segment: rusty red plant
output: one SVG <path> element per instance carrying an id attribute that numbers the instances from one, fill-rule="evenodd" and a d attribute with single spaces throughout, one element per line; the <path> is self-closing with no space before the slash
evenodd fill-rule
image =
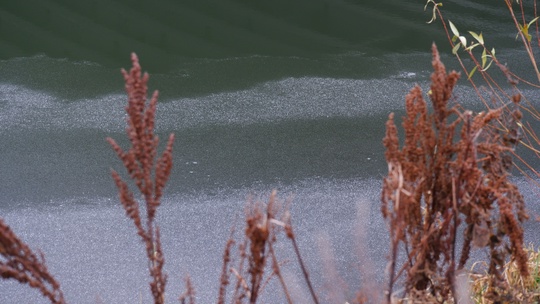
<path id="1" fill-rule="evenodd" d="M 231 303 L 242 303 L 246 301 L 250 303 L 256 303 L 271 278 L 276 277 L 281 285 L 287 303 L 293 303 L 290 293 L 281 270 L 281 264 L 278 260 L 274 246 L 277 241 L 277 237 L 280 231 L 284 231 L 288 238 L 292 239 L 296 254 L 301 264 L 302 270 L 315 302 L 318 303 L 301 257 L 290 222 L 289 212 L 277 206 L 278 205 L 276 191 L 274 190 L 266 204 L 259 202 L 248 204 L 246 211 L 246 225 L 243 242 L 238 247 L 239 254 L 238 267 L 228 267 L 232 262 L 231 249 L 234 243 L 231 236 L 226 245 L 223 257 L 223 267 L 220 284 L 218 303 L 225 303 L 225 288 L 230 284 L 227 271 L 233 273 L 236 278 Z"/>
<path id="2" fill-rule="evenodd" d="M 0 277 L 4 279 L 13 279 L 23 284 L 27 284 L 31 287 L 39 290 L 43 296 L 47 297 L 52 303 L 65 303 L 64 297 L 59 284 L 53 276 L 49 272 L 45 264 L 45 260 L 43 254 L 36 255 L 11 229 L 0 217 Z"/>
<path id="3" fill-rule="evenodd" d="M 422 91 L 418 86 L 414 87 L 406 97 L 406 115 L 403 120 L 404 140 L 401 149 L 393 113 L 388 119 L 385 141 L 388 175 L 383 182 L 381 211 L 389 226 L 391 239 L 390 278 L 386 297 L 389 303 L 394 283 L 401 274 L 405 272 L 405 286 L 408 292 L 415 290 L 428 290 L 444 299 L 456 296 L 454 280 L 458 270 L 463 269 L 473 246 L 490 249 L 490 271 L 496 279 L 501 277 L 501 269 L 509 252 L 518 264 L 523 275 L 528 275 L 527 257 L 523 248 L 523 229 L 521 223 L 528 217 L 525 211 L 524 200 L 517 187 L 508 179 L 513 145 L 512 122 L 519 121 L 522 115 L 512 102 L 508 107 L 509 111 L 500 108 L 476 114 L 462 109 L 458 105 L 450 107 L 453 90 L 459 78 L 459 73 L 453 72 L 447 73 L 433 44 L 433 70 L 429 95 L 433 109 L 430 114 Z M 399 247 L 405 250 L 405 260 L 396 275 Z M 457 231 L 462 223 L 464 227 L 463 241 L 459 245 Z M 502 131 L 493 124 L 502 122 L 508 124 Z M 510 119 L 503 116 L 510 112 Z"/>
<path id="4" fill-rule="evenodd" d="M 147 104 L 147 84 L 149 77 L 147 73 L 142 74 L 137 55 L 133 53 L 131 57 L 132 67 L 129 72 L 122 70 L 125 82 L 125 87 L 128 97 L 128 104 L 126 108 L 128 125 L 126 132 L 131 144 L 129 150 L 125 151 L 111 138 L 106 138 L 120 159 L 144 200 L 146 209 L 146 222 L 144 226 L 141 216 L 139 204 L 129 186 L 116 171 L 112 169 L 112 176 L 119 191 L 119 197 L 128 217 L 132 219 L 139 235 L 145 244 L 147 257 L 149 261 L 149 270 L 152 280 L 150 287 L 155 303 L 164 303 L 165 286 L 167 278 L 163 271 L 164 259 L 161 244 L 159 227 L 154 222 L 157 209 L 172 168 L 172 153 L 174 138 L 174 134 L 170 134 L 165 150 L 161 156 L 156 161 L 158 142 L 158 137 L 154 132 L 156 110 L 158 98 L 158 91 L 154 92 L 149 102 Z"/>

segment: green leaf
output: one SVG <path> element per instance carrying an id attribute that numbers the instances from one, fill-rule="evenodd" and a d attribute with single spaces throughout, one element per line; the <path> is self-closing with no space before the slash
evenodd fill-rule
<path id="1" fill-rule="evenodd" d="M 460 37 L 459 32 L 455 26 L 450 20 L 449 23 L 451 30 L 454 35 L 459 37 L 459 35 Z"/>
<path id="2" fill-rule="evenodd" d="M 527 40 L 529 42 L 531 42 L 532 38 L 532 37 L 529 33 L 529 29 L 532 24 L 537 21 L 539 17 L 537 17 L 535 18 L 527 24 L 524 24 L 523 26 L 520 24 L 518 24 L 518 25 L 520 29 L 519 31 L 522 32 L 524 36 Z M 516 36 L 516 41 L 519 35 L 519 32 L 518 32 Z"/>
<path id="3" fill-rule="evenodd" d="M 481 60 L 482 58 L 482 68 L 484 68 L 487 60 L 487 55 L 485 47 L 482 53 Z"/>
<path id="4" fill-rule="evenodd" d="M 437 3 L 433 0 L 427 0 L 427 1 L 424 7 L 424 11 L 426 11 L 429 4 L 432 3 L 433 5 L 432 16 L 431 20 L 427 22 L 429 24 L 436 20 L 436 15 L 437 7 L 442 7 L 442 3 Z"/>
<path id="5" fill-rule="evenodd" d="M 427 0 L 425 6 L 424 7 L 424 11 L 426 11 L 429 4 L 430 3 L 434 1 L 432 0 Z"/>
<path id="6" fill-rule="evenodd" d="M 491 60 L 487 66 L 488 67 L 483 68 L 481 71 L 483 72 L 489 69 L 489 68 L 493 62 L 493 60 Z"/>
<path id="7" fill-rule="evenodd" d="M 478 66 L 475 66 L 470 72 L 468 78 L 469 81 L 470 79 L 476 71 Z"/>
<path id="8" fill-rule="evenodd" d="M 431 20 L 427 22 L 429 24 L 436 20 L 436 13 L 434 9 L 433 11 L 432 18 Z"/>
<path id="9" fill-rule="evenodd" d="M 529 27 L 534 23 L 540 18 L 540 16 L 539 16 L 535 18 L 528 23 L 528 27 Z"/>
<path id="10" fill-rule="evenodd" d="M 463 46 L 466 47 L 467 43 L 466 37 L 462 36 L 459 36 L 459 38 Z"/>
<path id="11" fill-rule="evenodd" d="M 469 32 L 473 37 L 475 39 L 482 45 L 484 45 L 484 41 L 482 35 L 482 33 L 479 34 L 481 35 L 476 34 L 475 32 L 469 31 Z"/>
<path id="12" fill-rule="evenodd" d="M 476 47 L 480 45 L 479 43 L 475 43 L 473 44 L 472 44 L 464 50 L 468 51 L 471 51 Z"/>
<path id="13" fill-rule="evenodd" d="M 528 41 L 530 42 L 532 37 L 531 36 L 528 31 L 529 27 L 528 25 L 524 25 L 522 28 L 520 25 L 521 30 Z"/>
<path id="14" fill-rule="evenodd" d="M 461 43 L 457 43 L 453 48 L 452 50 L 452 54 L 455 55 L 457 54 L 457 52 L 459 49 L 461 45 Z"/>

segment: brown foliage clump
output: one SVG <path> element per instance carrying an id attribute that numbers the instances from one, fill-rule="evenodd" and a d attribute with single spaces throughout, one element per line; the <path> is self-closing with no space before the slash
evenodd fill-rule
<path id="1" fill-rule="evenodd" d="M 279 264 L 274 252 L 273 245 L 277 240 L 278 227 L 284 224 L 277 218 L 276 194 L 274 190 L 267 204 L 260 203 L 256 203 L 250 206 L 246 210 L 246 225 L 243 242 L 239 247 L 239 259 L 237 268 L 229 266 L 232 261 L 231 251 L 234 244 L 232 237 L 232 233 L 226 245 L 223 257 L 223 265 L 218 303 L 224 303 L 226 287 L 229 283 L 229 272 L 233 273 L 236 278 L 236 282 L 232 300 L 232 303 L 241 303 L 245 300 L 251 303 L 256 303 L 266 284 L 274 275 L 278 277 L 283 287 L 289 303 L 291 303 L 289 295 L 280 270 Z M 266 266 L 271 258 L 272 264 L 272 272 L 266 277 Z"/>
<path id="2" fill-rule="evenodd" d="M 284 293 L 287 303 L 293 303 L 289 289 L 282 275 L 281 266 L 273 246 L 277 241 L 277 236 L 280 231 L 284 231 L 286 236 L 290 239 L 312 297 L 315 304 L 319 302 L 313 290 L 309 275 L 301 257 L 292 228 L 288 211 L 279 208 L 276 195 L 274 190 L 266 204 L 259 202 L 249 205 L 246 211 L 246 225 L 243 242 L 239 246 L 239 258 L 237 267 L 230 266 L 234 258 L 231 253 L 234 242 L 231 235 L 226 245 L 223 256 L 223 267 L 221 276 L 218 303 L 225 303 L 226 287 L 230 284 L 229 273 L 233 274 L 236 279 L 231 303 L 256 303 L 268 283 L 273 277 L 277 277 Z"/>
<path id="3" fill-rule="evenodd" d="M 48 271 L 43 254 L 37 256 L 10 228 L 0 217 L 0 276 L 4 279 L 14 279 L 21 283 L 37 289 L 53 303 L 65 303 L 64 297 L 59 284 L 55 279 Z"/>
<path id="4" fill-rule="evenodd" d="M 146 225 L 143 226 L 139 205 L 132 192 L 117 172 L 113 170 L 112 175 L 119 191 L 120 200 L 126 212 L 127 216 L 133 220 L 138 234 L 146 245 L 146 252 L 149 262 L 149 269 L 152 280 L 150 286 L 155 303 L 164 303 L 164 292 L 167 278 L 163 271 L 164 260 L 161 245 L 159 228 L 154 222 L 156 211 L 159 205 L 162 194 L 172 169 L 172 148 L 174 140 L 174 134 L 170 135 L 166 148 L 161 157 L 156 160 L 158 142 L 158 137 L 154 134 L 155 114 L 157 103 L 158 94 L 156 90 L 147 105 L 147 84 L 149 77 L 147 73 L 141 76 L 141 69 L 137 56 L 133 53 L 131 58 L 133 66 L 129 72 L 122 70 L 125 81 L 125 86 L 128 97 L 128 104 L 126 108 L 128 126 L 126 132 L 131 143 L 130 149 L 125 151 L 111 138 L 106 138 L 123 163 L 130 177 L 134 181 L 137 188 L 144 198 L 146 210 Z"/>
<path id="5" fill-rule="evenodd" d="M 527 257 L 523 247 L 523 230 L 521 223 L 528 218 L 524 206 L 524 200 L 518 189 L 509 179 L 508 171 L 512 163 L 509 155 L 515 141 L 511 135 L 512 129 L 506 122 L 519 120 L 521 116 L 518 110 L 505 111 L 512 117 L 503 117 L 502 108 L 475 115 L 456 106 L 449 105 L 459 74 L 453 71 L 447 74 L 434 44 L 432 62 L 434 70 L 429 95 L 433 109 L 430 114 L 422 92 L 418 86 L 414 87 L 406 97 L 406 115 L 403 120 L 404 140 L 401 149 L 393 113 L 389 117 L 384 142 L 389 173 L 383 182 L 382 197 L 382 213 L 389 225 L 391 240 L 390 277 L 386 298 L 390 301 L 393 285 L 404 271 L 406 292 L 429 290 L 436 299 L 456 298 L 456 288 L 455 279 L 458 271 L 464 268 L 473 247 L 488 248 L 490 253 L 489 271 L 493 276 L 492 286 L 502 283 L 501 274 L 508 252 L 517 263 L 522 275 L 528 275 Z M 399 247 L 405 250 L 405 260 L 396 273 Z M 464 223 L 463 241 L 458 251 L 457 228 Z M 507 128 L 495 128 L 500 122 Z"/>

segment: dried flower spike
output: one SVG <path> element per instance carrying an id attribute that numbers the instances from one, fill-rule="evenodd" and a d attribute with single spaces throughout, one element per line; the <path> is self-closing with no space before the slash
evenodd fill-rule
<path id="1" fill-rule="evenodd" d="M 4 279 L 14 279 L 23 284 L 27 284 L 31 287 L 37 289 L 53 303 L 65 303 L 64 297 L 59 284 L 49 272 L 46 266 L 43 254 L 37 255 L 21 240 L 17 236 L 4 221 L 0 217 L 0 277 Z"/>
<path id="2" fill-rule="evenodd" d="M 167 276 L 163 272 L 164 259 L 161 247 L 159 228 L 154 222 L 156 211 L 159 206 L 163 191 L 171 172 L 172 166 L 172 148 L 174 140 L 174 134 L 170 135 L 166 148 L 161 157 L 156 160 L 158 142 L 158 137 L 154 133 L 155 117 L 158 95 L 156 90 L 147 104 L 147 84 L 149 77 L 147 73 L 141 74 L 141 69 L 137 56 L 133 53 L 131 58 L 133 66 L 129 72 L 122 70 L 125 82 L 125 86 L 128 97 L 127 114 L 127 128 L 126 132 L 131 143 L 130 149 L 125 151 L 111 138 L 106 138 L 122 161 L 129 175 L 144 198 L 146 210 L 146 222 L 144 226 L 140 213 L 140 207 L 129 187 L 116 171 L 112 170 L 112 176 L 119 190 L 120 200 L 128 217 L 132 219 L 139 235 L 145 244 L 147 257 L 149 261 L 149 270 L 152 280 L 150 287 L 155 303 L 164 303 L 164 295 Z"/>

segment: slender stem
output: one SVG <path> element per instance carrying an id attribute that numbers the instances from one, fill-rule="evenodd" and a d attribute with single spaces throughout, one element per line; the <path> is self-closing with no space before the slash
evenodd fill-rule
<path id="1" fill-rule="evenodd" d="M 288 225 L 291 233 L 287 233 L 292 242 L 293 246 L 305 279 L 311 294 L 314 303 L 319 304 L 319 302 L 311 283 L 310 278 L 309 280 L 309 275 L 305 266 L 302 258 L 295 238 L 293 233 L 292 232 L 292 226 Z"/>
<path id="2" fill-rule="evenodd" d="M 535 58 L 534 57 L 531 46 L 528 42 L 523 33 L 524 32 L 520 30 L 520 27 L 515 15 L 514 11 L 513 11 L 511 2 L 509 0 L 505 0 L 505 2 L 508 8 L 512 18 L 518 31 L 518 33 L 521 38 L 534 69 L 539 82 L 540 82 L 540 72 L 538 69 Z M 524 26 L 526 25 L 525 23 Z"/>
<path id="3" fill-rule="evenodd" d="M 454 303 L 458 303 L 456 291 L 455 280 L 455 258 L 456 238 L 458 222 L 458 211 L 457 204 L 456 191 L 455 178 L 452 178 L 452 196 L 453 209 L 452 207 L 453 214 L 453 218 L 454 222 L 452 232 L 452 245 L 451 260 L 449 268 L 449 277 L 447 278 L 450 282 L 451 287 L 452 295 L 454 299 Z M 461 198 L 461 192 L 460 195 Z"/>
<path id="4" fill-rule="evenodd" d="M 393 240 L 392 242 L 392 246 L 391 253 L 392 251 L 392 256 L 389 267 L 390 269 L 390 276 L 388 284 L 388 289 L 386 293 L 387 303 L 390 304 L 391 302 L 391 296 L 393 291 L 393 287 L 395 274 L 395 267 L 397 256 L 397 240 Z"/>
<path id="5" fill-rule="evenodd" d="M 279 264 L 275 255 L 275 254 L 272 243 L 270 241 L 269 245 L 269 249 L 272 259 L 273 264 L 275 271 L 276 274 L 281 284 L 287 300 L 287 303 L 291 304 L 293 303 L 287 288 L 279 267 Z"/>

